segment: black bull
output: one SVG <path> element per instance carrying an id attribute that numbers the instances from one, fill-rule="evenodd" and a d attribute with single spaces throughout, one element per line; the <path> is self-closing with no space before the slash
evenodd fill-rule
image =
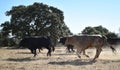
<path id="1" fill-rule="evenodd" d="M 107 40 L 110 45 L 115 45 L 120 44 L 120 38 L 108 38 Z"/>
<path id="2" fill-rule="evenodd" d="M 55 49 L 50 38 L 51 37 L 37 37 L 39 38 L 32 37 L 28 37 L 30 38 L 25 38 L 20 41 L 19 46 L 20 47 L 22 47 L 30 49 L 31 53 L 34 54 L 34 58 L 37 54 L 36 51 L 36 49 L 40 49 L 44 48 L 48 49 L 47 56 L 51 56 L 51 51 L 54 51 Z"/>

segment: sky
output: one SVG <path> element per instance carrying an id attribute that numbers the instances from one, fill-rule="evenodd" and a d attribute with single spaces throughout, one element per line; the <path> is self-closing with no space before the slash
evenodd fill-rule
<path id="1" fill-rule="evenodd" d="M 81 33 L 82 30 L 89 26 L 93 27 L 101 25 L 106 28 L 110 31 L 115 33 L 119 33 L 120 31 L 120 0 L 0 0 L 0 24 L 5 22 L 6 21 L 10 21 L 10 17 L 5 15 L 5 12 L 11 10 L 12 7 L 14 6 L 25 5 L 25 6 L 32 5 L 34 2 L 38 2 L 49 5 L 49 6 L 53 6 L 63 11 L 64 13 L 64 21 L 67 26 L 68 26 L 72 33 L 77 34 L 77 33 Z"/>

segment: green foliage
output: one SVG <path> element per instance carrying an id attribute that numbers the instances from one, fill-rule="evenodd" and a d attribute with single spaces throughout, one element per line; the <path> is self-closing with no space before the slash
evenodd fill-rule
<path id="1" fill-rule="evenodd" d="M 99 30 L 98 32 L 95 28 L 90 27 L 86 27 L 82 32 L 82 34 L 91 34 L 89 35 L 95 34 L 99 34 Z"/>
<path id="2" fill-rule="evenodd" d="M 106 37 L 109 38 L 117 38 L 118 37 L 117 34 L 110 32 L 107 34 L 106 33 Z"/>
<path id="3" fill-rule="evenodd" d="M 14 38 L 19 38 L 17 39 L 23 38 L 27 36 L 46 36 L 48 35 L 52 37 L 55 43 L 59 37 L 67 35 L 71 33 L 68 27 L 65 25 L 64 20 L 64 16 L 62 11 L 54 7 L 46 5 L 47 4 L 39 3 L 35 3 L 32 5 L 25 6 L 23 5 L 17 6 L 13 6 L 11 10 L 6 12 L 7 17 L 8 16 L 11 16 L 11 18 L 10 22 L 6 22 L 0 25 L 3 27 L 2 31 L 6 31 L 4 32 L 8 34 L 6 35 L 9 35 L 11 33 Z"/>
<path id="4" fill-rule="evenodd" d="M 108 33 L 108 30 L 105 28 L 101 26 L 96 26 L 98 27 L 86 27 L 82 32 L 82 34 L 99 34 L 104 35 Z"/>
<path id="5" fill-rule="evenodd" d="M 107 29 L 101 26 L 93 27 L 89 27 L 91 26 L 87 27 L 82 31 L 82 34 L 91 34 L 89 35 L 98 34 L 103 35 L 107 37 L 107 38 L 112 37 L 117 37 L 117 35 L 116 34 L 111 32 Z"/>
<path id="6" fill-rule="evenodd" d="M 1 29 L 1 33 L 3 35 L 1 36 L 8 37 L 10 32 L 10 27 L 11 29 L 9 21 L 7 21 L 3 23 L 2 22 L 1 27 L 4 27 Z"/>

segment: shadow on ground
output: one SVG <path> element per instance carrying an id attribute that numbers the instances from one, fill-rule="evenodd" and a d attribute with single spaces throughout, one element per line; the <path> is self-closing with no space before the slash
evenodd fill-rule
<path id="1" fill-rule="evenodd" d="M 69 61 L 71 60 L 65 61 L 56 61 L 50 62 L 47 64 L 58 65 L 72 65 L 76 66 L 85 65 L 90 65 L 95 63 L 99 63 L 106 64 L 113 62 L 120 62 L 120 60 L 115 60 L 117 61 L 111 60 L 102 60 L 90 61 L 93 59 L 80 59 L 82 60 L 76 59 L 78 60 L 73 60 Z"/>
<path id="2" fill-rule="evenodd" d="M 6 49 L 11 50 L 16 50 L 21 49 L 25 49 L 25 48 L 13 47 L 6 47 Z"/>
<path id="3" fill-rule="evenodd" d="M 92 62 L 88 60 L 84 61 L 86 60 L 82 60 L 76 59 L 78 60 L 74 60 L 62 61 L 56 61 L 50 62 L 47 64 L 58 65 L 76 65 L 74 66 L 81 65 L 86 65 L 94 63 L 95 62 Z"/>
<path id="4" fill-rule="evenodd" d="M 31 57 L 28 57 L 24 58 L 12 58 L 4 59 L 4 61 L 8 61 L 19 62 L 32 61 L 43 60 L 47 60 L 49 59 L 44 57 L 43 59 L 43 57 L 41 58 Z"/>
<path id="5" fill-rule="evenodd" d="M 30 52 L 18 52 L 15 54 L 33 54 Z"/>

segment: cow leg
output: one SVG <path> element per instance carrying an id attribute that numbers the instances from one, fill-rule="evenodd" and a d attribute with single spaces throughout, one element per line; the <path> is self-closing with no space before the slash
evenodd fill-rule
<path id="1" fill-rule="evenodd" d="M 82 52 L 81 49 L 77 49 L 76 55 L 77 54 L 80 59 L 81 57 L 80 55 L 81 53 Z"/>
<path id="2" fill-rule="evenodd" d="M 67 49 L 69 53 L 71 52 L 70 49 L 69 45 L 68 47 L 67 45 Z"/>
<path id="3" fill-rule="evenodd" d="M 85 49 L 83 52 L 83 56 L 84 55 L 89 58 L 89 56 L 85 53 Z"/>
<path id="4" fill-rule="evenodd" d="M 66 50 L 66 53 L 69 53 L 71 51 L 67 49 L 69 48 L 64 49 Z"/>
<path id="5" fill-rule="evenodd" d="M 96 54 L 93 60 L 91 61 L 93 61 L 97 58 L 98 58 L 102 50 L 101 48 L 96 48 Z"/>

